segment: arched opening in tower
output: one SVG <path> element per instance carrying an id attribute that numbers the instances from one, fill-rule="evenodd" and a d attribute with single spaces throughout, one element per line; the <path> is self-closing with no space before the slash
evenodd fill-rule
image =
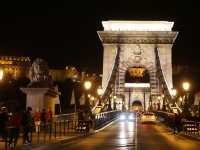
<path id="1" fill-rule="evenodd" d="M 140 100 L 136 100 L 132 102 L 131 107 L 131 111 L 138 112 L 143 110 L 142 104 Z"/>

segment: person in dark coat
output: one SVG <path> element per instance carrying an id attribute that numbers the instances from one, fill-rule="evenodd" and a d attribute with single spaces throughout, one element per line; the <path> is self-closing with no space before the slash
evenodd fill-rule
<path id="1" fill-rule="evenodd" d="M 173 120 L 173 133 L 176 134 L 176 133 L 180 132 L 181 128 L 181 116 L 179 114 L 175 114 Z"/>
<path id="2" fill-rule="evenodd" d="M 8 115 L 7 108 L 5 107 L 1 107 L 0 114 L 0 134 L 3 140 L 5 140 L 7 136 L 7 132 L 6 127 L 8 123 L 9 118 Z"/>
<path id="3" fill-rule="evenodd" d="M 34 121 L 33 120 L 32 114 L 31 113 L 32 109 L 31 107 L 27 107 L 27 108 L 26 112 L 23 113 L 22 118 L 23 131 L 24 133 L 23 138 L 24 144 L 30 144 L 31 142 L 29 136 L 29 134 L 31 131 L 33 124 Z"/>
<path id="4" fill-rule="evenodd" d="M 12 126 L 10 135 L 9 144 L 11 148 L 17 147 L 16 146 L 19 136 L 20 132 L 20 128 L 22 121 L 22 113 L 18 110 L 17 109 L 15 113 L 14 111 L 14 113 L 11 117 L 10 121 L 10 125 Z"/>

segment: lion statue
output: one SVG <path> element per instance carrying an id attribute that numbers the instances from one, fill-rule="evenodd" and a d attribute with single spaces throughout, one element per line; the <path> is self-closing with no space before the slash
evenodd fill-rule
<path id="1" fill-rule="evenodd" d="M 29 72 L 29 76 L 31 83 L 30 82 L 29 86 L 38 85 L 44 86 L 45 83 L 46 87 L 51 81 L 51 79 L 49 75 L 49 69 L 48 65 L 46 61 L 40 58 L 36 58 L 31 67 Z"/>

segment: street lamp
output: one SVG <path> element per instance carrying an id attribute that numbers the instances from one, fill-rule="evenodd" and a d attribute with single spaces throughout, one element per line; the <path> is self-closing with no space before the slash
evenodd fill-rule
<path id="1" fill-rule="evenodd" d="M 157 110 L 160 110 L 160 106 L 161 96 L 158 96 L 157 98 L 158 100 L 157 107 L 158 105 Z"/>
<path id="2" fill-rule="evenodd" d="M 97 90 L 97 94 L 98 94 L 99 101 L 98 105 L 101 106 L 101 96 L 103 92 L 102 88 L 100 86 Z"/>
<path id="3" fill-rule="evenodd" d="M 185 94 L 185 96 L 184 103 L 188 103 L 187 100 L 188 102 L 189 95 L 190 83 L 186 81 L 184 82 L 183 82 L 182 86 L 184 90 Z"/>
<path id="4" fill-rule="evenodd" d="M 183 82 L 182 86 L 184 90 L 185 94 L 183 111 L 184 117 L 187 117 L 185 118 L 190 117 L 189 105 L 187 104 L 189 104 L 188 99 L 189 101 L 189 95 L 190 83 L 186 81 L 184 82 Z"/>
<path id="5" fill-rule="evenodd" d="M 163 94 L 161 95 L 162 99 L 162 110 L 165 111 L 166 111 L 166 104 L 165 95 Z"/>
<path id="6" fill-rule="evenodd" d="M 175 100 L 177 99 L 175 99 L 177 92 L 177 90 L 173 88 L 172 90 L 171 88 L 171 93 L 173 101 L 173 105 L 175 108 Z"/>
<path id="7" fill-rule="evenodd" d="M 183 82 L 182 86 L 183 86 L 184 91 L 187 91 L 185 92 L 189 91 L 190 85 L 190 83 L 188 82 Z"/>
<path id="8" fill-rule="evenodd" d="M 88 92 L 92 86 L 92 83 L 90 81 L 86 81 L 84 82 L 85 94 L 85 100 L 86 98 L 85 107 L 86 111 L 89 112 L 90 110 L 90 103 L 88 97 Z"/>
<path id="9" fill-rule="evenodd" d="M 4 75 L 4 72 L 2 68 L 0 68 L 0 80 L 2 80 Z"/>
<path id="10" fill-rule="evenodd" d="M 117 96 L 115 94 L 113 97 L 114 102 L 113 105 L 114 105 L 113 108 L 114 110 L 118 109 L 116 107 L 116 102 Z"/>
<path id="11" fill-rule="evenodd" d="M 181 97 L 179 97 L 180 105 L 182 108 L 182 104 L 183 98 Z"/>
<path id="12" fill-rule="evenodd" d="M 85 89 L 88 90 L 91 88 L 92 84 L 90 81 L 85 81 L 84 84 Z"/>

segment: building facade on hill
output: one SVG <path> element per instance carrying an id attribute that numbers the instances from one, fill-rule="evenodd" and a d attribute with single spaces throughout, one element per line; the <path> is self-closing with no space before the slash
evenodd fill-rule
<path id="1" fill-rule="evenodd" d="M 10 76 L 12 78 L 16 79 L 20 77 L 28 77 L 28 75 L 29 69 L 31 65 L 31 61 L 29 57 L 17 56 L 0 56 L 0 66 L 4 73 L 4 75 L 5 77 Z"/>

